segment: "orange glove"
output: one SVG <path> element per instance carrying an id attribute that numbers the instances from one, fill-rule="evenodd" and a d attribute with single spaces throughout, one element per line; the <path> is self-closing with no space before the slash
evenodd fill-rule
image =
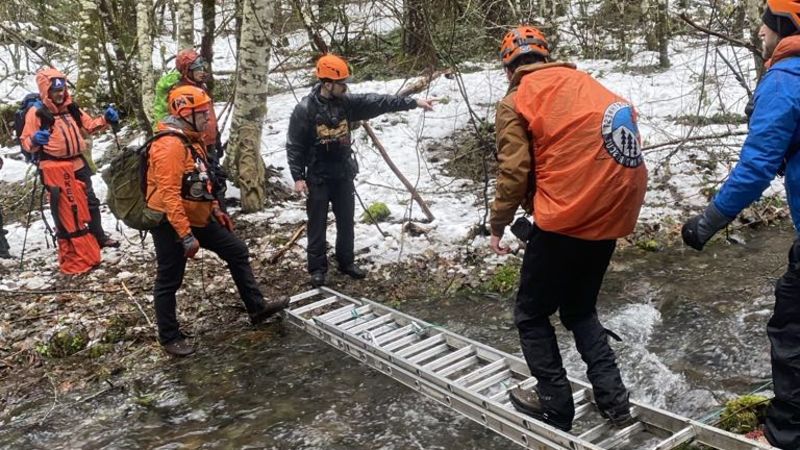
<path id="1" fill-rule="evenodd" d="M 234 232 L 234 223 L 228 214 L 223 211 L 218 207 L 214 207 L 212 210 L 212 214 L 216 221 L 230 232 Z"/>

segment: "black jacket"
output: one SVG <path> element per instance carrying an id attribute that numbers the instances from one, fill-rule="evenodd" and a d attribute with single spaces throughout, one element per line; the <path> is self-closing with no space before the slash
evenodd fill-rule
<path id="1" fill-rule="evenodd" d="M 327 180 L 352 179 L 357 171 L 351 148 L 351 123 L 376 117 L 387 112 L 410 110 L 416 107 L 416 102 L 413 98 L 376 94 L 351 94 L 339 99 L 327 99 L 320 96 L 321 85 L 317 84 L 295 107 L 290 120 L 286 145 L 288 161 L 292 177 L 296 181 L 323 182 Z"/>

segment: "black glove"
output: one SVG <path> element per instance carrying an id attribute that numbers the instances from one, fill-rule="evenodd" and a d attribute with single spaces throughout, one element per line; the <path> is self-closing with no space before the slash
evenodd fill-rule
<path id="1" fill-rule="evenodd" d="M 707 207 L 704 212 L 689 219 L 682 227 L 682 237 L 685 244 L 699 251 L 703 249 L 704 245 L 710 240 L 713 235 L 732 221 L 733 219 L 722 214 L 712 202 Z"/>

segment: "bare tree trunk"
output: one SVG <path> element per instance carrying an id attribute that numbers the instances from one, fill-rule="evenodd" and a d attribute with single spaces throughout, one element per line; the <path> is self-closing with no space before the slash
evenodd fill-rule
<path id="1" fill-rule="evenodd" d="M 762 22 L 763 6 L 763 1 L 759 0 L 740 0 L 743 2 L 746 9 L 746 16 L 749 28 L 750 40 L 751 44 L 756 48 L 762 48 L 762 43 L 758 35 L 759 30 Z M 764 61 L 756 55 L 754 55 L 754 61 L 757 73 L 757 77 L 760 79 L 764 71 Z"/>
<path id="2" fill-rule="evenodd" d="M 213 48 L 216 23 L 215 22 L 215 0 L 202 0 L 202 8 L 203 34 L 201 40 L 201 54 L 207 65 L 209 75 L 206 81 L 206 85 L 209 91 L 213 94 L 214 84 L 213 69 L 212 65 L 214 54 Z"/>
<path id="3" fill-rule="evenodd" d="M 177 15 L 178 31 L 178 49 L 194 48 L 194 0 L 176 0 L 178 13 Z"/>
<path id="4" fill-rule="evenodd" d="M 670 67 L 669 52 L 670 31 L 669 18 L 669 0 L 658 0 L 657 11 L 657 20 L 656 31 L 658 43 L 659 57 L 659 67 L 665 69 Z"/>
<path id="5" fill-rule="evenodd" d="M 78 77 L 75 94 L 78 104 L 88 106 L 97 104 L 97 92 L 99 76 L 100 58 L 96 27 L 98 22 L 97 5 L 94 0 L 80 0 L 80 32 L 78 38 L 78 47 L 79 51 L 78 62 Z"/>
<path id="6" fill-rule="evenodd" d="M 242 208 L 243 212 L 253 212 L 263 209 L 266 198 L 266 168 L 260 153 L 263 121 L 267 111 L 267 87 L 271 41 L 271 31 L 274 4 L 272 0 L 243 0 L 243 16 L 236 82 L 233 118 L 227 156 L 225 162 L 231 179 L 240 190 Z"/>
<path id="7" fill-rule="evenodd" d="M 429 21 L 425 18 L 430 10 L 426 0 L 405 0 L 404 5 L 404 40 L 403 45 L 405 53 L 417 58 L 417 66 L 432 66 L 436 64 L 437 58 L 434 43 L 433 45 Z"/>
<path id="8" fill-rule="evenodd" d="M 153 5 L 152 0 L 137 0 L 136 12 L 137 20 L 137 39 L 139 58 L 141 84 L 140 89 L 144 113 L 152 124 L 152 115 L 154 99 L 155 79 L 152 64 L 153 43 L 152 34 L 152 19 L 151 12 Z M 148 126 L 147 131 L 152 130 Z"/>

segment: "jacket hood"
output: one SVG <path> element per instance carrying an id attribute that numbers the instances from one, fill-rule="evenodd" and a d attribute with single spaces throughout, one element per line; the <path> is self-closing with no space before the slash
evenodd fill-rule
<path id="1" fill-rule="evenodd" d="M 60 105 L 55 105 L 49 96 L 49 90 L 53 78 L 62 78 L 66 80 L 65 75 L 57 69 L 50 67 L 41 70 L 37 72 L 35 77 L 42 103 L 53 113 L 62 112 L 66 109 L 68 105 L 72 103 L 72 98 L 68 88 L 65 85 L 65 101 Z"/>
<path id="2" fill-rule="evenodd" d="M 547 63 L 535 63 L 521 66 L 516 69 L 509 84 L 508 92 L 515 91 L 523 77 L 535 71 L 556 67 L 564 67 L 574 69 L 576 69 L 576 65 L 572 63 L 562 62 L 551 62 Z"/>
<path id="3" fill-rule="evenodd" d="M 775 49 L 771 58 L 765 63 L 765 67 L 770 68 L 776 63 L 783 59 L 795 56 L 800 56 L 800 36 L 794 35 L 796 36 L 791 36 L 781 39 Z"/>

